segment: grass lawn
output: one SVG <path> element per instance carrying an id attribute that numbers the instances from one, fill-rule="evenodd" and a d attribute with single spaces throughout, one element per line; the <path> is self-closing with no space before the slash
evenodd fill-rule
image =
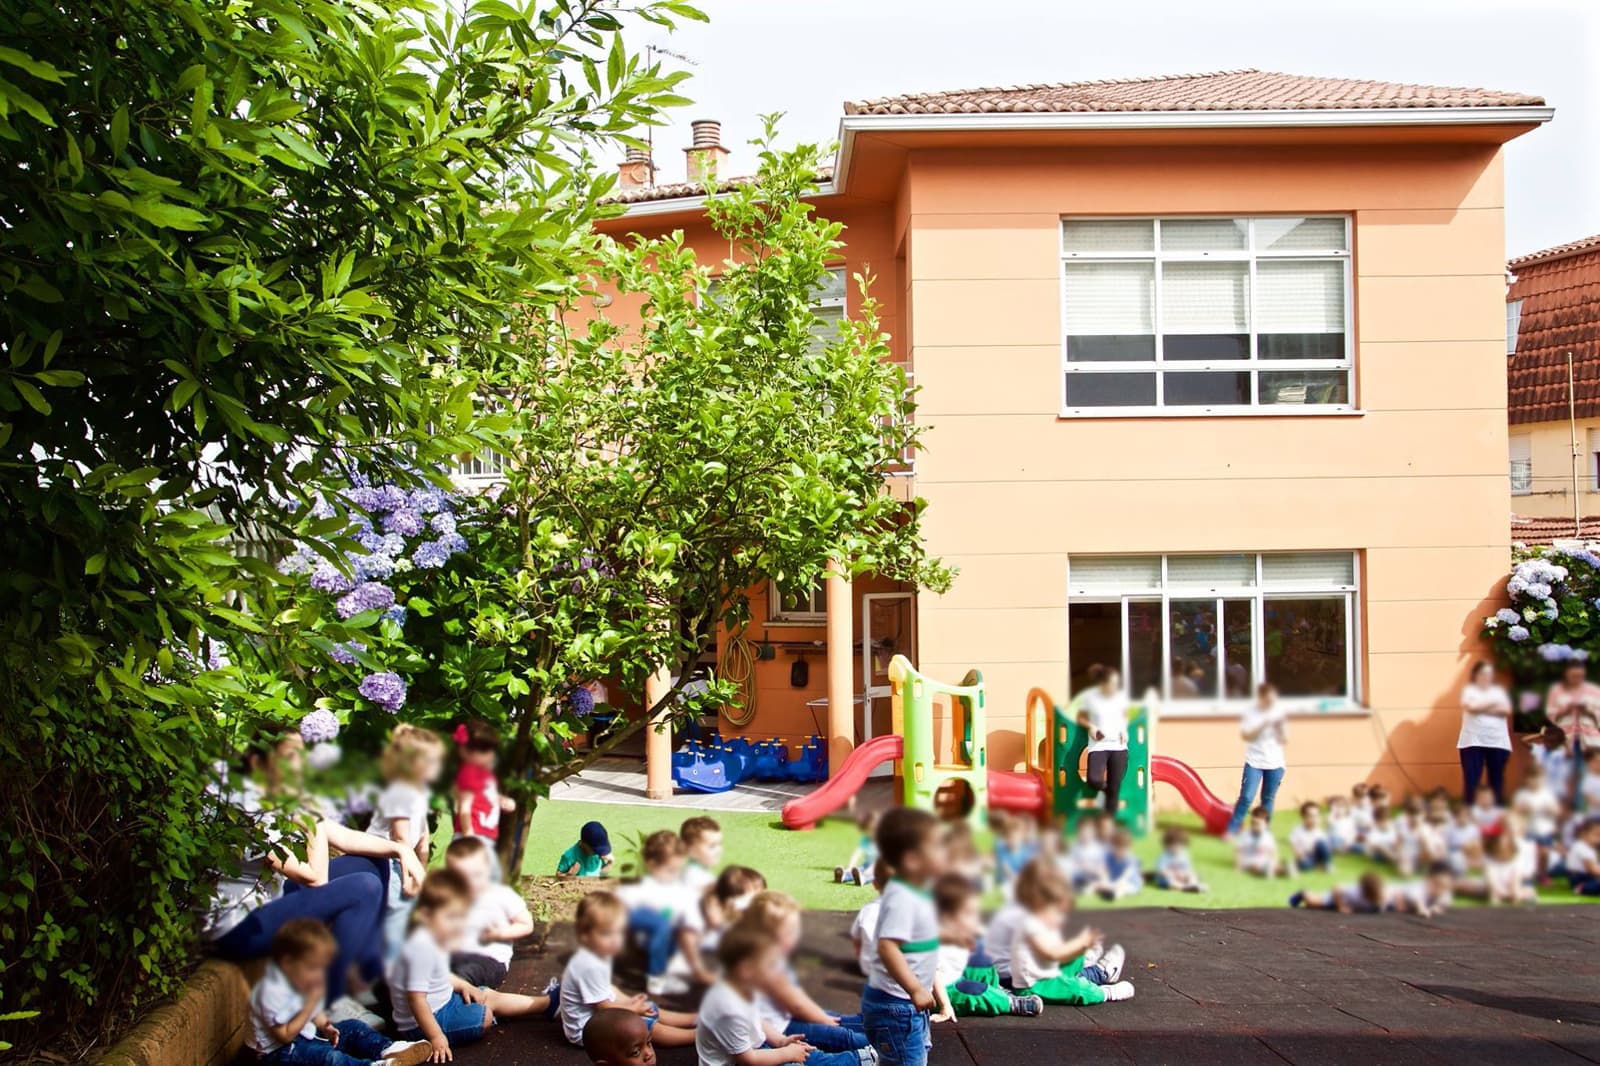
<path id="1" fill-rule="evenodd" d="M 832 883 L 833 868 L 848 860 L 858 838 L 854 822 L 843 818 L 828 819 L 812 831 L 798 832 L 783 828 L 776 813 L 712 812 L 723 828 L 725 861 L 760 869 L 772 887 L 791 893 L 807 908 L 821 910 L 855 910 L 869 897 L 870 889 Z M 1158 818 L 1160 826 L 1181 825 L 1192 830 L 1191 849 L 1196 868 L 1209 888 L 1204 894 L 1180 894 L 1149 887 L 1135 896 L 1110 904 L 1086 897 L 1081 902 L 1084 908 L 1182 905 L 1206 908 L 1283 907 L 1296 886 L 1319 889 L 1351 881 L 1373 865 L 1356 857 L 1340 856 L 1332 874 L 1295 875 L 1285 879 L 1266 880 L 1243 875 L 1233 870 L 1231 849 L 1223 840 L 1200 832 L 1198 819 L 1185 814 Z M 663 828 L 675 828 L 694 811 L 640 806 L 544 801 L 533 814 L 524 872 L 529 875 L 553 874 L 558 856 L 577 839 L 580 825 L 594 818 L 604 822 L 610 834 L 619 864 L 628 863 L 636 836 Z M 1148 870 L 1160 850 L 1159 830 L 1139 842 L 1136 849 Z M 1298 817 L 1295 811 L 1278 813 L 1273 826 L 1287 856 L 1287 835 Z M 1565 885 L 1540 892 L 1548 902 L 1578 902 Z"/>

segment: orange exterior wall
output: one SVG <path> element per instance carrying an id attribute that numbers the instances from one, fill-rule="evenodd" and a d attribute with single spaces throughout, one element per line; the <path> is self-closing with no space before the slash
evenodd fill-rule
<path id="1" fill-rule="evenodd" d="M 1381 780 L 1400 791 L 1456 781 L 1457 695 L 1508 562 L 1502 165 L 1495 145 L 1162 147 L 911 152 L 904 182 L 907 270 L 905 299 L 926 447 L 917 464 L 916 492 L 929 502 L 923 525 L 929 549 L 963 571 L 949 595 L 919 599 L 920 667 L 950 680 L 978 665 L 990 683 L 991 764 L 1006 767 L 1021 759 L 1023 695 L 1035 684 L 1063 695 L 1067 679 L 1067 563 L 1069 554 L 1352 549 L 1361 552 L 1360 693 L 1372 714 L 1293 719 L 1283 804 L 1346 790 L 1357 780 Z M 1353 214 L 1358 416 L 1062 419 L 1059 221 L 1061 216 L 1308 213 Z M 1220 795 L 1235 795 L 1242 750 L 1234 718 L 1160 721 L 1155 750 L 1190 762 Z"/>

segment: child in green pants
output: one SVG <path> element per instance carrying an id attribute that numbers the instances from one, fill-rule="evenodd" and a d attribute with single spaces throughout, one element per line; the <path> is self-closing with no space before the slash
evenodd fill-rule
<path id="1" fill-rule="evenodd" d="M 1130 981 L 1120 980 L 1124 953 L 1116 946 L 1107 951 L 1094 966 L 1084 967 L 1084 954 L 1100 939 L 1097 931 L 1088 927 L 1072 938 L 1064 938 L 1061 931 L 1073 908 L 1071 886 L 1054 870 L 1030 867 L 1016 882 L 1016 902 L 1027 912 L 1011 948 L 1010 967 L 1016 995 L 1036 995 L 1047 1003 L 1070 1005 L 1090 1005 L 1133 998 L 1134 988 Z"/>
<path id="2" fill-rule="evenodd" d="M 942 1021 L 957 1017 L 990 1017 L 1010 1015 L 1036 1016 L 1043 1011 L 1043 999 L 1032 995 L 1014 995 L 1002 988 L 993 962 L 980 948 L 971 949 L 981 939 L 982 929 L 978 892 L 970 880 L 959 874 L 948 874 L 935 883 L 934 896 L 940 919 L 940 943 L 936 964 L 935 994 L 941 1008 L 933 1020 Z"/>

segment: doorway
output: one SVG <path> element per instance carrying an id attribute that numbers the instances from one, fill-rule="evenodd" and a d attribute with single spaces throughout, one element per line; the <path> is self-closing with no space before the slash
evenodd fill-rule
<path id="1" fill-rule="evenodd" d="M 857 743 L 893 732 L 891 689 L 887 667 L 895 655 L 903 655 L 915 666 L 917 661 L 915 633 L 915 594 L 910 592 L 870 593 L 862 596 L 861 636 L 862 716 L 857 728 Z M 886 763 L 874 772 L 874 776 L 884 776 L 893 771 Z"/>

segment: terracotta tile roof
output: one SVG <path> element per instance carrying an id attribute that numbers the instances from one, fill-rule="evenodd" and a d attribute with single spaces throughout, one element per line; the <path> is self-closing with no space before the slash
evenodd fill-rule
<path id="1" fill-rule="evenodd" d="M 706 190 L 702 182 L 686 182 L 659 184 L 616 191 L 601 199 L 601 203 L 633 204 L 681 198 L 703 196 Z M 748 184 L 755 179 L 751 174 L 726 178 L 718 182 L 718 191 L 726 191 Z M 819 167 L 816 179 L 817 183 L 824 183 L 832 180 L 834 168 L 830 165 Z"/>
<path id="2" fill-rule="evenodd" d="M 1576 414 L 1580 419 L 1600 416 L 1600 237 L 1593 237 L 1511 260 L 1508 267 L 1516 274 L 1506 298 L 1522 301 L 1515 354 L 1508 357 L 1508 414 L 1511 425 L 1567 419 L 1569 414 L 1567 352 L 1574 354 Z"/>
<path id="3" fill-rule="evenodd" d="M 1541 96 L 1483 89 L 1416 85 L 1366 80 L 1317 77 L 1245 69 L 1194 74 L 1018 86 L 901 95 L 845 104 L 846 115 L 871 115 L 935 113 L 1024 112 L 1234 111 L 1543 106 Z"/>
<path id="4" fill-rule="evenodd" d="M 1521 516 L 1514 513 L 1511 517 L 1511 538 L 1514 543 L 1520 543 L 1530 546 L 1549 545 L 1557 540 L 1600 541 L 1600 516 L 1583 516 L 1580 536 L 1574 536 L 1574 523 L 1572 517 Z"/>

